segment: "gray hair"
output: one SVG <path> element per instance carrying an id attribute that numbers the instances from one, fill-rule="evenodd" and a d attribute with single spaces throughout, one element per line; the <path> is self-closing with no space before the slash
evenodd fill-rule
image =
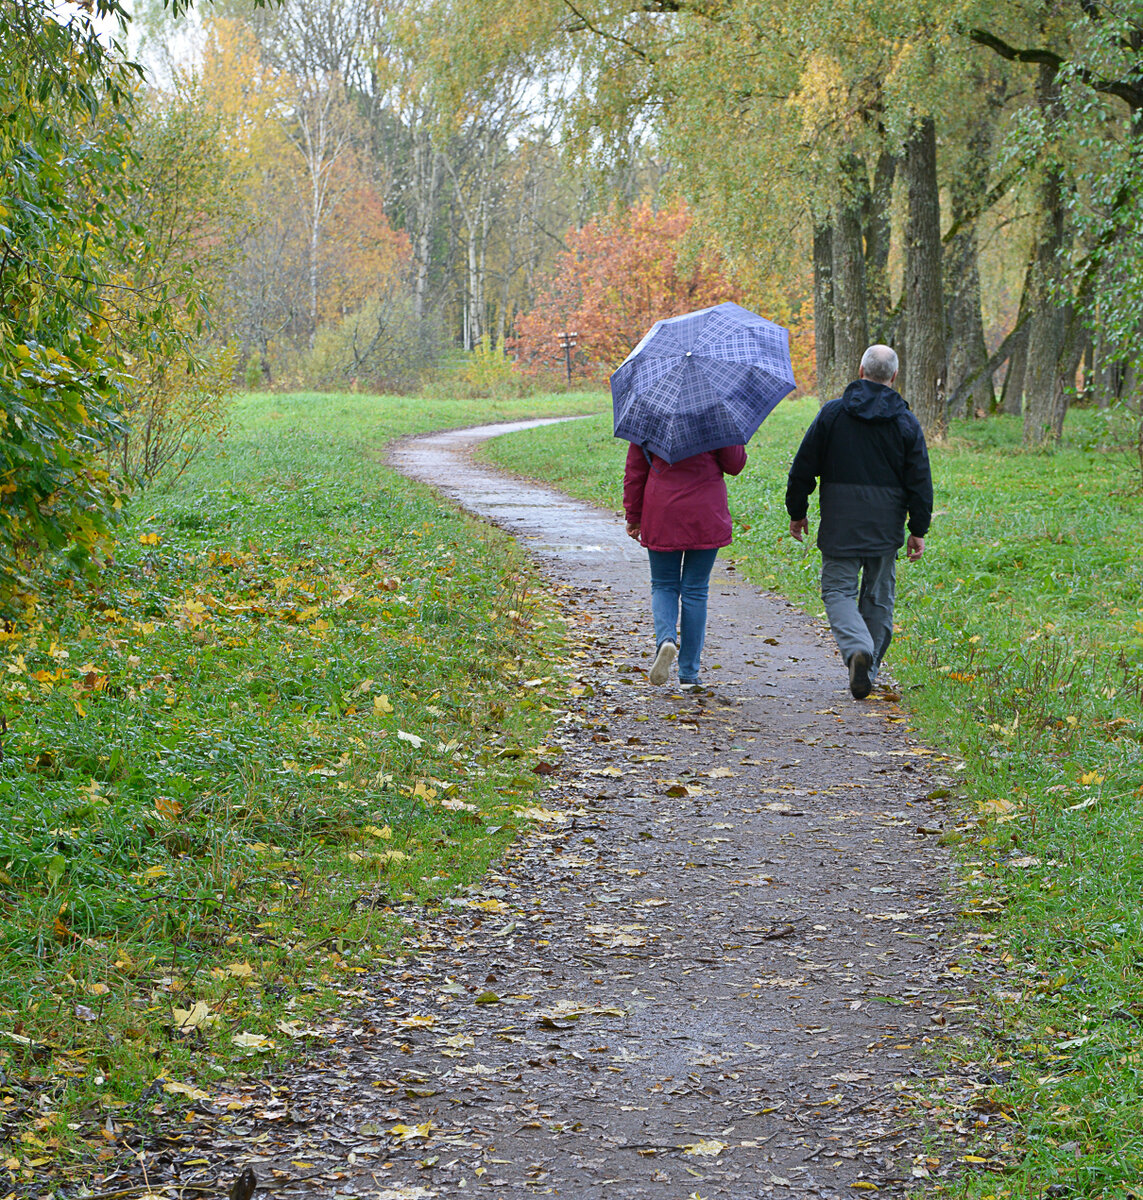
<path id="1" fill-rule="evenodd" d="M 898 372 L 899 366 L 898 354 L 890 347 L 882 344 L 875 344 L 868 347 L 863 354 L 860 365 L 864 376 L 868 380 L 886 385 L 890 384 Z"/>

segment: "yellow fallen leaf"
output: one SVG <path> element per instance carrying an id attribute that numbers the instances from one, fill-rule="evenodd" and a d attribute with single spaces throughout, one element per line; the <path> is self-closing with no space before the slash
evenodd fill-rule
<path id="1" fill-rule="evenodd" d="M 575 1019 L 583 1015 L 603 1015 L 619 1017 L 626 1016 L 626 1010 L 619 1008 L 578 1002 L 571 1000 L 564 1000 L 537 1015 L 554 1019 Z"/>
<path id="2" fill-rule="evenodd" d="M 432 1122 L 428 1121 L 413 1127 L 402 1123 L 397 1124 L 390 1128 L 389 1132 L 403 1142 L 416 1138 L 430 1138 Z"/>
<path id="3" fill-rule="evenodd" d="M 241 1048 L 264 1052 L 273 1048 L 275 1044 L 272 1040 L 264 1035 L 247 1032 L 233 1036 L 231 1040 L 233 1044 Z"/>
<path id="4" fill-rule="evenodd" d="M 508 911 L 508 906 L 504 901 L 493 898 L 479 900 L 470 900 L 467 906 L 481 911 L 487 912 L 500 913 Z"/>
<path id="5" fill-rule="evenodd" d="M 362 832 L 376 838 L 384 840 L 390 840 L 392 836 L 391 825 L 387 824 L 381 827 L 374 825 L 368 825 L 363 828 Z"/>
<path id="6" fill-rule="evenodd" d="M 203 1001 L 198 1001 L 189 1009 L 173 1008 L 172 1013 L 174 1025 L 177 1031 L 189 1031 L 197 1028 L 209 1026 L 218 1020 L 217 1014 L 212 1013 L 207 1003 Z"/>
<path id="7" fill-rule="evenodd" d="M 710 1139 L 683 1146 L 683 1154 L 694 1156 L 717 1156 L 726 1148 L 726 1144 L 714 1139 Z"/>
<path id="8" fill-rule="evenodd" d="M 868 1191 L 877 1191 L 879 1190 L 876 1185 L 870 1182 L 860 1180 L 850 1184 L 849 1186 L 854 1189 Z"/>
<path id="9" fill-rule="evenodd" d="M 193 1100 L 211 1100 L 210 1094 L 196 1087 L 176 1081 L 165 1081 L 163 1085 L 163 1091 L 169 1094 L 183 1095 Z"/>
<path id="10" fill-rule="evenodd" d="M 517 811 L 518 815 L 524 818 L 542 823 L 559 824 L 565 823 L 567 818 L 565 813 L 532 806 Z"/>
<path id="11" fill-rule="evenodd" d="M 403 1027 L 423 1027 L 432 1026 L 436 1021 L 436 1016 L 429 1014 L 427 1015 L 411 1015 L 407 1017 L 395 1019 L 394 1023 Z"/>
<path id="12" fill-rule="evenodd" d="M 238 978 L 248 978 L 254 976 L 254 970 L 248 962 L 228 964 L 227 971 L 230 976 Z"/>

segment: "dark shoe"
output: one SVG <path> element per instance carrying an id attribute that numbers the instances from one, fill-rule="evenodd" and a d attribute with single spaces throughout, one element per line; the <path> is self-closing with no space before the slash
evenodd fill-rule
<path id="1" fill-rule="evenodd" d="M 678 653 L 676 643 L 669 641 L 664 641 L 658 648 L 655 659 L 649 673 L 649 680 L 651 684 L 658 686 L 666 682 L 670 676 L 670 672 Z"/>
<path id="2" fill-rule="evenodd" d="M 872 682 L 870 676 L 870 670 L 872 666 L 872 656 L 865 651 L 854 652 L 849 661 L 849 674 L 851 695 L 856 699 L 865 699 L 870 693 L 872 689 Z"/>
<path id="3" fill-rule="evenodd" d="M 689 693 L 702 692 L 705 690 L 702 684 L 695 678 L 690 680 L 680 680 L 680 691 Z"/>

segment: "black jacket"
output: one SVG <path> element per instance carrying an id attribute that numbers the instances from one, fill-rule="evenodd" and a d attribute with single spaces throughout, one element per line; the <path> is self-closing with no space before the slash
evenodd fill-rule
<path id="1" fill-rule="evenodd" d="M 923 538 L 932 519 L 933 491 L 931 473 L 923 431 L 901 395 L 886 385 L 860 379 L 848 385 L 842 398 L 824 404 L 806 433 L 790 469 L 785 504 L 792 521 L 806 517 L 809 497 L 821 477 L 820 520 L 817 543 L 823 554 L 833 557 L 873 557 L 895 552 L 905 541 L 906 517 L 910 533 Z"/>

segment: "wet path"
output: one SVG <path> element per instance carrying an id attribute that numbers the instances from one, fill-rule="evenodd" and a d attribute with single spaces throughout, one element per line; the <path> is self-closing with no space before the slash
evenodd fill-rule
<path id="1" fill-rule="evenodd" d="M 503 475 L 473 462 L 468 453 L 481 442 L 496 436 L 549 424 L 562 423 L 566 417 L 547 420 L 524 421 L 450 431 L 406 440 L 393 447 L 389 462 L 401 473 L 428 483 L 471 512 L 490 521 L 517 537 L 530 552 L 542 561 L 565 563 L 574 570 L 602 563 L 638 565 L 641 580 L 646 553 L 626 535 L 624 527 L 615 517 L 542 485 Z"/>
<path id="2" fill-rule="evenodd" d="M 932 834 L 941 819 L 927 799 L 942 765 L 909 737 L 904 716 L 889 698 L 854 703 L 828 633 L 780 598 L 741 583 L 724 560 L 713 578 L 704 676 L 712 690 L 689 696 L 645 682 L 652 646 L 645 558 L 616 517 L 473 464 L 467 452 L 502 426 L 415 439 L 394 447 L 391 463 L 514 534 L 536 557 L 571 628 L 578 699 L 559 719 L 541 767 L 547 787 L 536 791 L 533 835 L 520 841 L 479 890 L 432 916 L 410 914 L 410 958 L 365 989 L 364 1012 L 329 1029 L 326 1049 L 276 1088 L 277 1120 L 251 1123 L 239 1165 L 251 1165 L 279 1196 L 373 1197 L 379 1200 L 547 1195 L 579 1200 L 723 1200 L 901 1194 L 948 1170 L 951 1160 L 924 1157 L 927 1117 L 915 1100 L 939 1065 L 923 1048 L 957 1018 L 950 993 L 948 865 Z M 972 1153 L 970 1127 L 952 1142 Z"/>

